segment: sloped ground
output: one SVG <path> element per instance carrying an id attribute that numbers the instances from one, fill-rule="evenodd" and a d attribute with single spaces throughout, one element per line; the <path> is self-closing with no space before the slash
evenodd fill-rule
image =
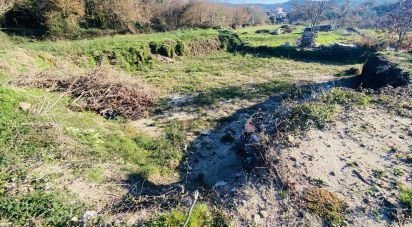
<path id="1" fill-rule="evenodd" d="M 303 134 L 290 131 L 284 131 L 273 134 L 273 128 L 281 118 L 282 110 L 272 111 L 264 111 L 251 118 L 254 125 L 261 122 L 266 130 L 256 129 L 259 139 L 252 151 L 267 157 L 261 162 L 250 163 L 256 167 L 252 172 L 248 172 L 241 184 L 224 184 L 220 191 L 225 204 L 232 208 L 232 215 L 239 217 L 237 225 L 254 224 L 263 226 L 284 225 L 316 225 L 383 226 L 394 224 L 407 225 L 411 224 L 411 211 L 409 205 L 401 197 L 402 188 L 411 188 L 411 162 L 410 158 L 412 146 L 411 140 L 412 134 L 412 91 L 410 86 L 405 88 L 385 88 L 382 92 L 359 96 L 366 100 L 362 105 L 351 103 L 341 104 L 333 119 L 320 128 L 313 127 Z M 345 94 L 333 90 L 332 94 Z"/>
<path id="2" fill-rule="evenodd" d="M 7 157 L 7 162 L 1 162 L 0 185 L 6 190 L 0 193 L 5 202 L 1 212 L 8 215 L 4 222 L 24 223 L 28 219 L 44 224 L 65 222 L 80 223 L 86 211 L 97 211 L 94 217 L 96 222 L 122 225 L 140 223 L 151 220 L 147 225 L 164 225 L 175 226 L 184 223 L 195 189 L 201 192 L 190 226 L 230 223 L 239 226 L 247 225 L 270 225 L 320 223 L 321 219 L 307 211 L 306 198 L 320 196 L 335 202 L 337 211 L 345 210 L 340 198 L 353 210 L 359 201 L 345 197 L 349 192 L 334 191 L 337 184 L 334 180 L 356 172 L 353 182 L 361 175 L 366 185 L 375 184 L 369 174 L 382 175 L 380 171 L 370 170 L 379 166 L 379 155 L 364 164 L 339 173 L 337 167 L 325 172 L 317 171 L 316 166 L 324 164 L 320 155 L 336 161 L 339 166 L 354 159 L 349 157 L 351 150 L 340 153 L 332 149 L 343 147 L 340 140 L 328 139 L 333 134 L 362 121 L 356 117 L 371 114 L 382 117 L 390 117 L 396 133 L 407 135 L 398 127 L 407 127 L 410 109 L 387 103 L 394 99 L 391 90 L 378 104 L 365 104 L 364 108 L 345 109 L 338 117 L 333 118 L 336 125 L 322 130 L 311 129 L 307 134 L 281 138 L 287 142 L 271 162 L 284 164 L 273 175 L 273 166 L 261 161 L 259 156 L 268 153 L 251 151 L 257 148 L 270 148 L 276 152 L 278 148 L 269 143 L 275 141 L 270 131 L 263 131 L 261 125 L 250 125 L 254 120 L 274 122 L 273 113 L 282 111 L 286 100 L 307 101 L 319 96 L 319 90 L 328 90 L 334 86 L 345 86 L 340 82 L 332 82 L 355 63 L 325 61 L 318 59 L 289 59 L 267 56 L 244 55 L 221 52 L 195 57 L 163 58 L 168 64 L 161 61 L 126 75 L 128 80 L 134 80 L 157 91 L 163 98 L 158 109 L 135 122 L 120 118 L 110 121 L 94 113 L 69 108 L 74 101 L 63 95 L 36 89 L 14 87 L 7 81 L 15 79 L 17 75 L 35 74 L 40 71 L 85 75 L 97 66 L 86 57 L 68 56 L 62 53 L 81 53 L 69 42 L 31 44 L 22 42 L 16 51 L 12 42 L 1 54 L 0 100 L 7 108 L 0 121 L 7 142 L 0 149 Z M 354 147 L 366 145 L 359 152 L 366 152 L 370 142 L 388 145 L 399 141 L 395 139 L 390 143 L 383 139 L 372 141 L 369 134 L 356 134 L 356 139 L 347 144 Z M 295 157 L 296 152 L 307 152 L 318 144 L 320 134 L 332 144 L 322 146 L 322 152 L 310 151 L 316 158 L 311 165 L 308 157 Z M 104 43 L 122 41 L 115 37 L 90 42 L 84 41 L 78 42 L 93 49 Z M 396 173 L 403 184 L 408 185 L 407 166 L 400 166 Z M 327 213 L 328 221 L 350 220 L 353 214 L 337 215 Z M 371 125 L 377 129 L 376 134 L 389 133 L 387 122 Z M 308 89 L 317 91 L 312 95 L 304 95 L 302 84 L 315 84 Z M 40 202 L 38 206 L 22 209 L 30 198 Z M 322 186 L 325 190 L 305 190 L 313 185 Z M 43 203 L 54 203 L 52 213 L 44 213 L 50 210 Z M 324 179 L 307 179 L 308 172 Z M 115 69 L 116 79 L 122 71 L 117 67 L 104 65 Z M 32 108 L 18 107 L 22 102 L 30 103 Z M 221 213 L 227 214 L 229 220 L 221 221 Z M 285 175 L 287 179 L 293 177 L 293 181 L 284 180 L 280 175 Z M 31 152 L 29 156 L 22 152 L 23 148 Z M 386 112 L 392 108 L 403 112 Z M 368 223 L 383 223 L 370 219 Z M 328 112 L 329 108 L 324 106 L 320 109 Z M 16 123 L 15 113 L 21 117 Z M 329 148 L 335 155 L 328 156 Z M 60 199 L 58 192 L 67 196 Z M 335 177 L 327 175 L 333 170 Z M 73 63 L 72 58 L 77 58 L 78 63 Z M 384 159 L 381 163 L 392 163 Z M 401 96 L 399 100 L 411 96 Z M 371 199 L 370 204 L 378 204 Z M 312 208 L 320 206 L 312 203 Z M 339 160 L 342 156 L 348 160 Z M 288 176 L 293 170 L 295 174 Z"/>

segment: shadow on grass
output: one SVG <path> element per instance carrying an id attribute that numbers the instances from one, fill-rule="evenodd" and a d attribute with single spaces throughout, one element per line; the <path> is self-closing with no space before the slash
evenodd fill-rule
<path id="1" fill-rule="evenodd" d="M 218 104 L 220 102 L 230 101 L 231 99 L 246 100 L 255 100 L 259 98 L 264 98 L 273 95 L 277 93 L 286 91 L 291 88 L 291 84 L 285 81 L 274 80 L 268 82 L 253 84 L 246 85 L 242 86 L 231 86 L 219 88 L 213 88 L 206 91 L 190 97 L 184 98 L 178 102 L 175 102 L 171 99 L 166 99 L 161 102 L 166 109 L 172 107 L 170 106 L 177 107 L 175 106 L 182 107 L 207 108 L 207 107 Z"/>
<path id="2" fill-rule="evenodd" d="M 373 52 L 372 50 L 364 48 L 349 47 L 339 46 L 327 46 L 318 48 L 310 49 L 300 49 L 293 47 L 277 46 L 279 47 L 260 46 L 256 47 L 248 46 L 244 46 L 237 51 L 237 52 L 241 54 L 250 54 L 256 57 L 266 58 L 271 57 L 285 58 L 295 60 L 306 62 L 313 62 L 332 65 L 355 64 L 364 63 L 366 60 Z"/>
<path id="3" fill-rule="evenodd" d="M 235 32 L 225 30 L 220 32 L 219 37 L 222 43 L 228 52 L 243 54 L 243 55 L 248 54 L 252 55 L 256 57 L 267 58 L 273 57 L 284 58 L 307 62 L 313 62 L 334 65 L 351 64 L 364 63 L 370 54 L 374 54 L 374 51 L 368 48 L 362 48 L 336 45 L 324 46 L 318 48 L 306 49 L 302 49 L 294 47 L 280 46 L 251 46 L 244 43 Z"/>

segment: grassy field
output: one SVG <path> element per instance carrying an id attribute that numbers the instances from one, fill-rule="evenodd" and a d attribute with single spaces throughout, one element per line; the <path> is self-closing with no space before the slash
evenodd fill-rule
<path id="1" fill-rule="evenodd" d="M 302 36 L 304 26 L 291 26 L 293 32 L 289 33 L 285 33 L 278 35 L 274 35 L 267 33 L 257 34 L 256 32 L 260 30 L 268 30 L 271 32 L 276 30 L 281 27 L 278 25 L 270 25 L 266 26 L 254 27 L 240 29 L 236 31 L 239 35 L 241 39 L 245 41 L 248 45 L 255 46 L 262 46 L 277 47 L 289 42 L 289 45 L 296 46 L 296 40 Z M 328 45 L 339 42 L 342 43 L 349 43 L 354 40 L 354 36 L 350 34 L 346 34 L 345 32 L 338 30 L 339 31 L 327 32 L 320 32 L 316 41 L 317 45 Z"/>
<path id="2" fill-rule="evenodd" d="M 187 154 L 185 149 L 196 136 L 212 127 L 238 110 L 258 103 L 273 95 L 287 91 L 296 85 L 306 83 L 317 83 L 334 79 L 346 69 L 356 65 L 338 62 L 271 57 L 260 57 L 250 54 L 231 53 L 221 50 L 197 56 L 176 56 L 167 63 L 157 56 L 148 55 L 151 63 L 140 67 L 130 67 L 133 60 L 127 59 L 127 65 L 112 65 L 103 60 L 102 67 L 112 70 L 155 91 L 159 106 L 139 121 L 131 121 L 120 117 L 110 121 L 95 113 L 73 109 L 71 105 L 75 101 L 64 94 L 35 88 L 17 87 L 9 82 L 20 76 L 27 76 L 41 72 L 56 75 L 69 75 L 84 74 L 98 67 L 92 53 L 105 53 L 117 50 L 128 50 L 133 47 L 142 46 L 147 49 L 150 42 L 181 41 L 188 42 L 217 38 L 219 31 L 200 29 L 142 35 L 123 35 L 75 41 L 37 41 L 19 37 L 9 37 L 1 32 L 0 63 L 0 104 L 2 108 L 0 119 L 0 223 L 58 225 L 78 220 L 86 210 L 99 210 L 111 201 L 99 199 L 110 193 L 127 194 L 127 189 L 120 185 L 136 183 L 135 178 L 157 184 L 179 181 L 182 162 Z M 293 43 L 301 34 L 302 27 L 298 27 L 293 33 L 275 36 L 267 34 L 256 34 L 256 30 L 277 28 L 275 26 L 240 29 L 236 32 L 247 45 L 276 47 L 288 42 Z M 339 32 L 319 34 L 319 44 L 326 44 L 351 40 Z M 179 217 L 162 216 L 173 224 L 175 219 L 183 220 L 185 214 L 176 211 Z M 112 216 L 103 212 L 103 220 L 114 220 Z M 22 103 L 29 103 L 29 110 L 22 109 Z M 178 105 L 172 103 L 178 98 L 183 101 Z M 201 204 L 197 209 L 207 209 Z M 52 206 L 45 209 L 45 204 Z"/>

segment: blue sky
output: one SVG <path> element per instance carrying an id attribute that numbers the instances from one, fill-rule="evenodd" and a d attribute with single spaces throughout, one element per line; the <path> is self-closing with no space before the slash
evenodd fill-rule
<path id="1" fill-rule="evenodd" d="M 265 3 L 269 4 L 285 2 L 289 0 L 219 0 L 223 2 L 234 3 Z"/>

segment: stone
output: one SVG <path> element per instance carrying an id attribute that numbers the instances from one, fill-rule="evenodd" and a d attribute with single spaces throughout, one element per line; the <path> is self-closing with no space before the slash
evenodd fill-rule
<path id="1" fill-rule="evenodd" d="M 294 143 L 295 142 L 295 138 L 291 135 L 288 135 L 287 137 L 287 141 L 290 143 Z"/>
<path id="2" fill-rule="evenodd" d="M 268 216 L 268 212 L 265 210 L 261 210 L 259 213 L 260 217 L 263 218 L 267 218 Z"/>
<path id="3" fill-rule="evenodd" d="M 19 109 L 21 109 L 23 111 L 27 112 L 31 109 L 32 105 L 30 103 L 24 102 L 20 102 L 19 105 Z"/>
<path id="4" fill-rule="evenodd" d="M 255 214 L 257 215 L 254 215 L 253 219 L 256 224 L 260 223 L 261 222 L 261 218 L 259 214 Z"/>
<path id="5" fill-rule="evenodd" d="M 215 188 L 222 187 L 226 186 L 228 183 L 224 181 L 221 181 L 217 182 L 214 186 Z"/>
<path id="6" fill-rule="evenodd" d="M 90 222 L 92 220 L 97 216 L 97 212 L 95 211 L 86 211 L 83 216 L 83 222 L 86 223 Z"/>

